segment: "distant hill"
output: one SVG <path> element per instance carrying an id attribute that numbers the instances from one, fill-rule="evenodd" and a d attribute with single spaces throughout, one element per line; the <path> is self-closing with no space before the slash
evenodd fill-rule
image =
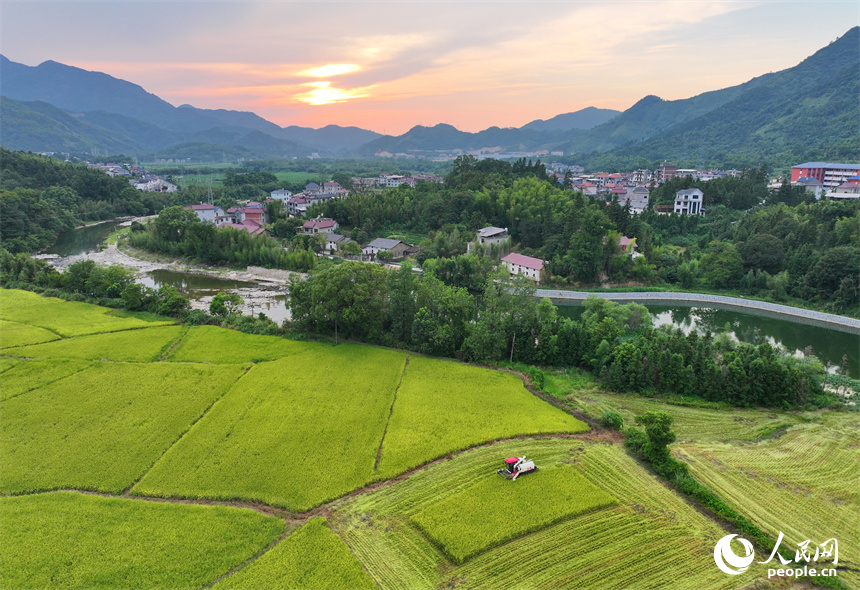
<path id="1" fill-rule="evenodd" d="M 575 112 L 561 114 L 546 120 L 539 119 L 531 122 L 520 128 L 524 130 L 543 131 L 568 131 L 574 129 L 587 130 L 604 123 L 610 120 L 622 112 L 610 109 L 601 109 L 594 107 L 588 107 Z"/>
<path id="2" fill-rule="evenodd" d="M 650 160 L 667 159 L 679 164 L 693 166 L 721 162 L 738 167 L 762 164 L 784 165 L 811 160 L 840 160 L 857 161 L 860 156 L 860 100 L 860 27 L 854 27 L 840 38 L 792 68 L 757 78 L 733 89 L 733 97 L 691 119 L 675 124 L 648 138 L 608 152 L 604 157 L 592 154 L 589 160 L 595 166 L 608 161 L 623 162 L 638 158 Z M 590 135 L 637 111 L 637 104 L 613 121 L 590 131 L 587 136 L 569 144 L 582 148 L 595 138 Z"/>
<path id="3" fill-rule="evenodd" d="M 120 144 L 133 153 L 161 151 L 170 146 L 182 143 L 221 145 L 232 148 L 243 148 L 256 157 L 304 156 L 314 152 L 330 155 L 341 155 L 380 135 L 374 132 L 353 127 L 328 126 L 320 130 L 294 127 L 283 128 L 250 112 L 200 109 L 187 105 L 176 107 L 137 85 L 99 72 L 93 72 L 51 61 L 32 67 L 16 63 L 0 55 L 0 86 L 4 96 L 25 103 L 44 102 L 57 108 L 48 115 L 42 108 L 41 126 L 45 128 L 29 138 L 13 133 L 3 133 L 2 144 L 9 148 L 61 151 L 70 146 L 77 150 L 88 151 L 93 148 L 112 150 L 109 146 Z M 37 118 L 19 106 L 4 113 L 4 127 L 35 129 Z M 71 127 L 68 118 L 73 115 L 89 125 L 86 129 Z"/>

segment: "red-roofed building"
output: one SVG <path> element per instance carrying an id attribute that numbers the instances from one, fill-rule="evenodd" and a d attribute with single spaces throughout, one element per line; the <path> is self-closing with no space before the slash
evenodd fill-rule
<path id="1" fill-rule="evenodd" d="M 318 217 L 317 218 L 304 222 L 301 233 L 311 235 L 321 233 L 336 233 L 339 227 L 338 223 L 334 219 Z"/>
<path id="2" fill-rule="evenodd" d="M 523 275 L 537 282 L 540 282 L 540 274 L 545 264 L 543 260 L 516 253 L 510 253 L 501 260 L 506 265 L 511 276 L 519 275 Z"/>

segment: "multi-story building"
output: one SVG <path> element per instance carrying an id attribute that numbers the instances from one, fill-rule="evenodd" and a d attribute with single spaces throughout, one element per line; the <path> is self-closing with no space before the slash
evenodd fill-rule
<path id="1" fill-rule="evenodd" d="M 703 192 L 699 189 L 693 188 L 679 190 L 676 194 L 674 205 L 673 212 L 677 214 L 692 215 L 703 215 Z"/>
<path id="2" fill-rule="evenodd" d="M 860 174 L 860 164 L 831 163 L 823 162 L 808 162 L 792 167 L 791 183 L 795 185 L 800 178 L 811 177 L 821 182 L 825 189 L 832 189 L 842 184 L 849 178 Z"/>

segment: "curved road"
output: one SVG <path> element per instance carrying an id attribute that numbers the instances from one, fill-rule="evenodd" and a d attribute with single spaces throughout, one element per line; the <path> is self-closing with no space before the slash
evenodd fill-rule
<path id="1" fill-rule="evenodd" d="M 620 302 L 634 302 L 642 304 L 660 304 L 669 305 L 676 302 L 737 309 L 761 315 L 771 315 L 823 326 L 847 332 L 860 334 L 860 320 L 843 316 L 754 300 L 725 296 L 695 293 L 661 292 L 636 292 L 622 293 L 567 291 L 561 290 L 538 289 L 535 296 L 542 298 L 546 297 L 554 301 L 582 301 L 590 296 L 594 296 Z"/>

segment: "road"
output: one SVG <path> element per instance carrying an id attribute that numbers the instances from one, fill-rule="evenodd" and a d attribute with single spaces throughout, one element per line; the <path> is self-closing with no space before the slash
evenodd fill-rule
<path id="1" fill-rule="evenodd" d="M 758 314 L 804 321 L 842 331 L 860 334 L 860 320 L 843 316 L 755 300 L 709 294 L 672 292 L 643 292 L 621 293 L 568 291 L 560 290 L 538 289 L 535 294 L 541 298 L 546 297 L 556 302 L 569 301 L 581 301 L 591 296 L 595 296 L 620 302 L 634 302 L 642 304 L 660 304 L 669 305 L 678 302 L 730 308 L 749 311 Z"/>

